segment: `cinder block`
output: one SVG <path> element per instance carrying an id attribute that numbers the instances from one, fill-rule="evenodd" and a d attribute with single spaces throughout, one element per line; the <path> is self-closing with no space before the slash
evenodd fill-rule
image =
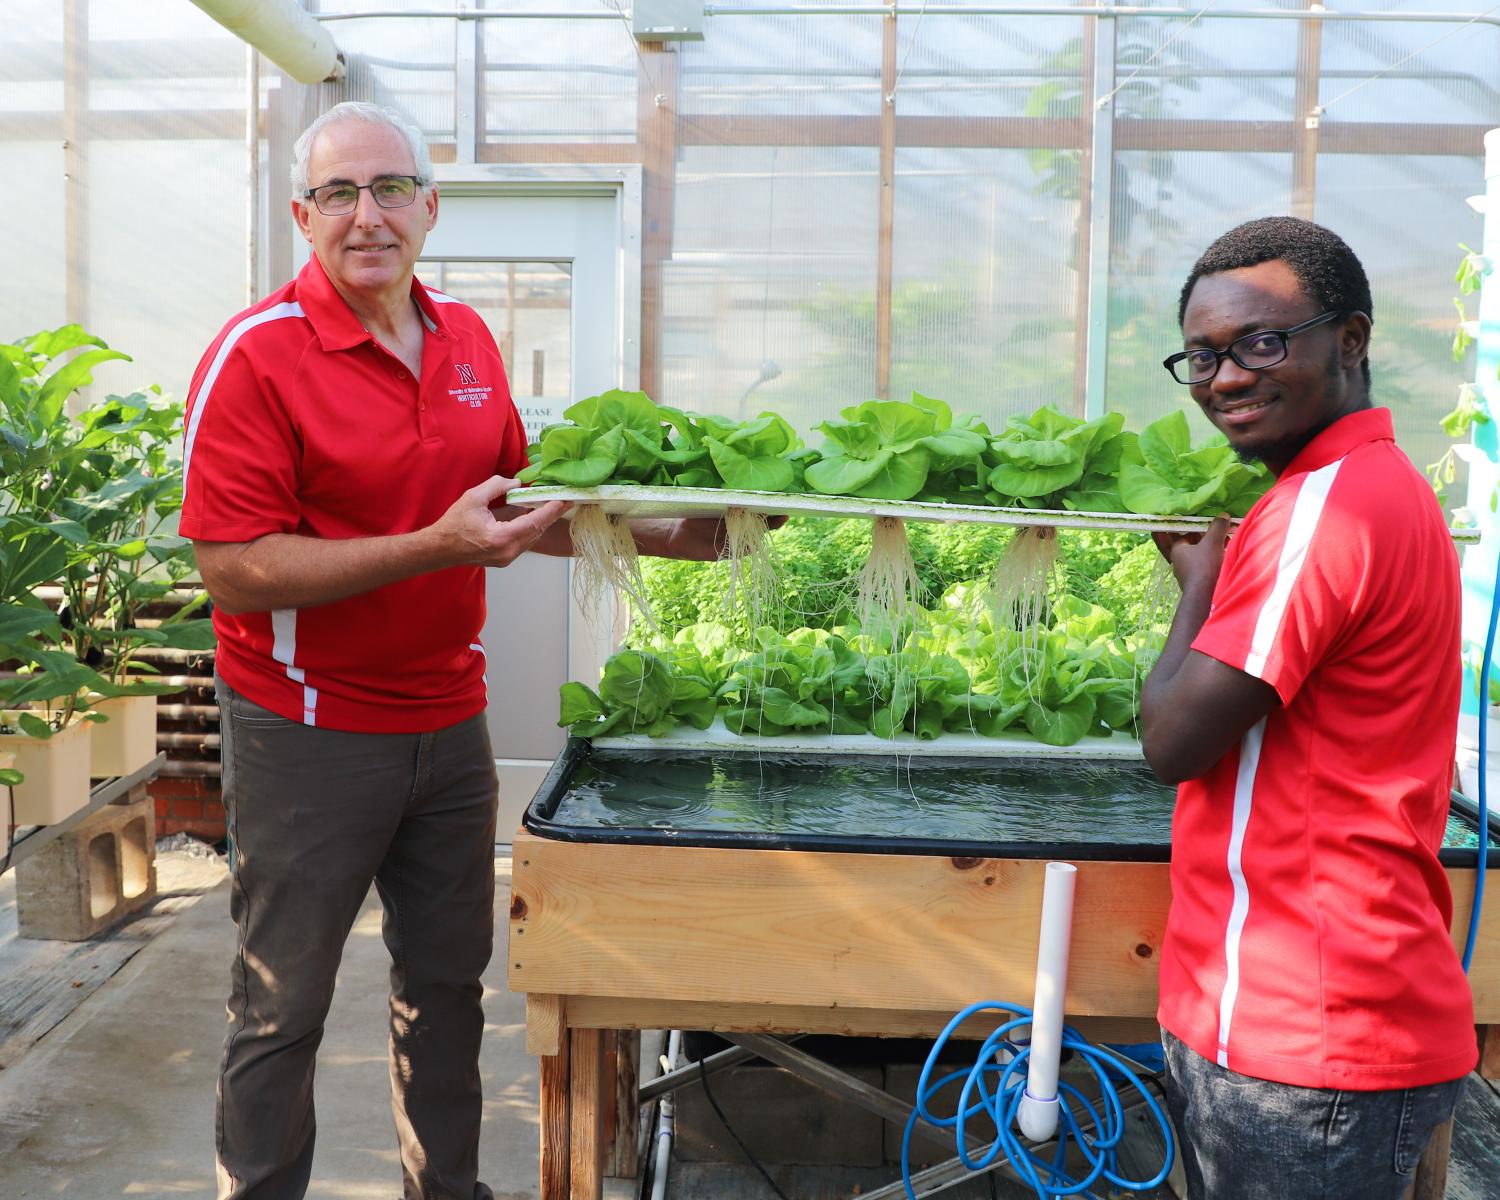
<path id="1" fill-rule="evenodd" d="M 760 1063 L 731 1068 L 709 1075 L 709 1087 L 729 1123 L 759 1161 L 766 1164 L 877 1166 L 882 1162 L 882 1119 L 860 1108 L 836 1100 L 784 1070 Z M 700 1082 L 693 1082 L 676 1091 L 674 1156 L 683 1161 L 716 1162 L 745 1162 L 744 1156 L 705 1096 Z M 878 1066 L 842 1067 L 848 1074 L 868 1084 L 880 1087 L 882 1072 Z"/>
<path id="2" fill-rule="evenodd" d="M 143 786 L 133 789 L 129 802 L 105 806 L 16 866 L 17 913 L 20 937 L 77 941 L 88 939 L 144 906 L 156 895 L 154 810 Z"/>

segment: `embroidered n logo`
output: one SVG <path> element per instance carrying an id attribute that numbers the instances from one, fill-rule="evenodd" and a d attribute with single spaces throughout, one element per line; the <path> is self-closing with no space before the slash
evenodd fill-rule
<path id="1" fill-rule="evenodd" d="M 464 386 L 476 386 L 478 381 L 473 368 L 471 364 L 461 363 L 459 364 L 454 364 L 459 377 L 459 383 Z"/>

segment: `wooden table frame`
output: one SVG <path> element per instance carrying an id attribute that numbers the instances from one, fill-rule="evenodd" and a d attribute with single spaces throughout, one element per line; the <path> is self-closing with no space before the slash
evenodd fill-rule
<path id="1" fill-rule="evenodd" d="M 606 1170 L 634 1164 L 634 1043 L 614 1031 L 673 1027 L 721 1031 L 935 1037 L 958 1010 L 980 997 L 1026 1003 L 1032 995 L 1044 860 L 575 843 L 541 838 L 523 831 L 514 839 L 509 984 L 527 995 L 527 1046 L 541 1061 L 541 1200 L 599 1200 Z M 1079 862 L 1066 1006 L 1070 1021 L 1089 1037 L 1128 1041 L 1155 1034 L 1157 960 L 1170 894 L 1166 863 Z M 1500 906 L 1490 905 L 1483 917 L 1471 979 L 1487 1078 L 1500 1078 Z M 1466 927 L 1474 883 L 1474 869 L 1451 868 L 1457 943 Z M 974 1037 L 987 1035 L 992 1023 L 975 1022 Z"/>

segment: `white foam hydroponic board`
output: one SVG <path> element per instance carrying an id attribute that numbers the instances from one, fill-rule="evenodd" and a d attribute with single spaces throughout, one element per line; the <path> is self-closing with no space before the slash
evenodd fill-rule
<path id="1" fill-rule="evenodd" d="M 721 516 L 731 507 L 765 514 L 873 518 L 886 516 L 908 521 L 953 522 L 1080 529 L 1104 529 L 1131 532 L 1195 532 L 1207 529 L 1212 518 L 1026 509 L 920 501 L 898 501 L 757 491 L 615 484 L 589 488 L 538 486 L 516 489 L 507 495 L 507 502 L 531 508 L 553 500 L 601 505 L 605 512 L 633 518 L 655 518 Z M 1455 542 L 1478 542 L 1478 530 L 1452 530 Z"/>
<path id="2" fill-rule="evenodd" d="M 640 734 L 593 738 L 594 747 L 605 749 L 708 750 L 741 753 L 850 754 L 883 756 L 1010 757 L 1131 760 L 1141 761 L 1143 757 L 1139 741 L 1118 733 L 1108 738 L 1086 737 L 1072 746 L 1061 747 L 1044 744 L 1024 734 L 1009 734 L 993 737 L 947 733 L 925 742 L 906 732 L 888 740 L 871 734 L 851 735 L 797 733 L 769 736 L 733 734 L 718 720 L 707 730 L 680 727 L 658 738 Z"/>

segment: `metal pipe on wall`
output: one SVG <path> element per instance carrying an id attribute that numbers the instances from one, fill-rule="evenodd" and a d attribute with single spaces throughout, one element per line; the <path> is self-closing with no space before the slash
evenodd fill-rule
<path id="1" fill-rule="evenodd" d="M 254 305 L 258 299 L 258 274 L 260 222 L 259 217 L 260 169 L 260 108 L 259 51 L 247 42 L 246 47 L 247 100 L 245 137 L 247 186 L 246 216 L 247 238 L 246 265 L 246 307 Z"/>
<path id="2" fill-rule="evenodd" d="M 342 79 L 344 71 L 342 58 L 331 34 L 306 12 L 296 0 L 191 0 L 194 4 L 221 25 L 258 50 L 295 80 L 307 84 Z"/>
<path id="3" fill-rule="evenodd" d="M 1001 5 L 871 5 L 774 5 L 747 7 L 704 4 L 705 17 L 756 16 L 886 16 L 890 15 L 969 16 L 1090 16 L 1220 19 L 1347 21 L 1472 24 L 1500 27 L 1500 16 L 1482 14 L 1268 9 L 1198 10 L 1187 8 L 1157 8 L 1141 6 Z M 314 22 L 398 18 L 452 18 L 462 20 L 629 20 L 629 12 L 462 9 L 444 9 L 375 9 L 307 14 Z"/>

